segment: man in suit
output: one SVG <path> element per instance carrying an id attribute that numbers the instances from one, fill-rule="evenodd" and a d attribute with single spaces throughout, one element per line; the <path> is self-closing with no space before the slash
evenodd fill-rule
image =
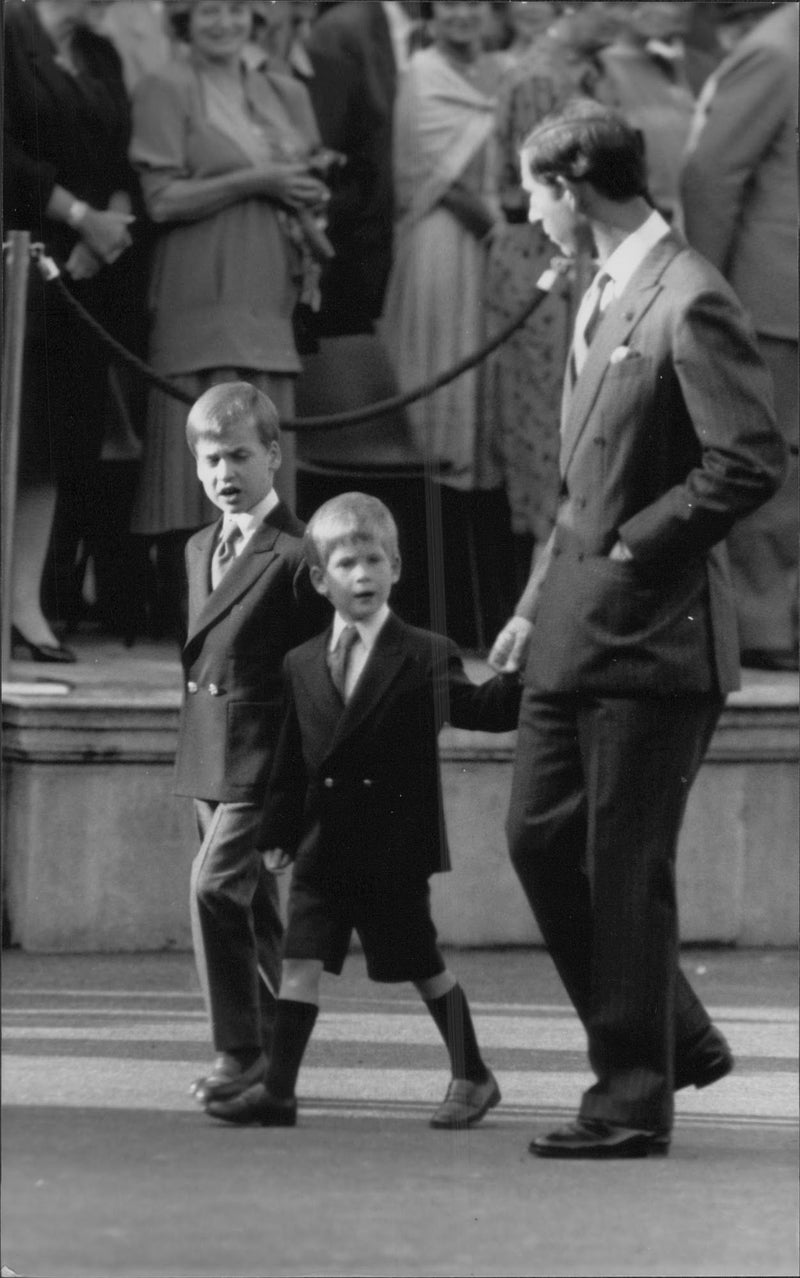
<path id="1" fill-rule="evenodd" d="M 798 223 L 797 155 L 798 93 L 798 5 L 751 3 L 722 4 L 720 34 L 732 47 L 702 95 L 702 121 L 684 167 L 682 189 L 686 233 L 690 243 L 722 272 L 750 314 L 757 332 L 759 348 L 773 379 L 778 424 L 794 456 L 783 485 L 771 501 L 734 527 L 728 543 L 737 607 L 743 665 L 768 669 L 798 669 L 798 510 L 797 506 L 798 394 L 798 289 L 797 285 Z"/>
<path id="2" fill-rule="evenodd" d="M 302 547 L 303 526 L 279 500 L 272 483 L 281 460 L 277 412 L 269 399 L 250 384 L 235 382 L 212 387 L 194 404 L 187 421 L 187 437 L 205 493 L 221 512 L 221 519 L 191 537 L 185 549 L 189 592 L 188 635 L 181 654 L 185 679 L 176 764 L 176 794 L 193 797 L 201 843 L 192 871 L 190 907 L 196 964 L 207 1005 L 217 1059 L 209 1074 L 194 1084 L 200 1103 L 211 1097 L 230 1097 L 262 1077 L 265 1070 L 278 987 L 282 929 L 275 878 L 264 870 L 255 842 L 270 765 L 282 718 L 281 664 L 286 653 L 325 622 L 306 577 Z"/>
<path id="3" fill-rule="evenodd" d="M 587 1031 L 589 1058 L 598 1080 L 583 1096 L 577 1121 L 534 1140 L 530 1152 L 545 1157 L 634 1157 L 668 1152 L 676 1088 L 711 1084 L 732 1068 L 731 1052 L 679 969 L 674 864 L 679 828 L 688 795 L 728 691 L 737 686 L 738 667 L 734 610 L 722 541 L 735 521 L 769 497 L 783 476 L 784 446 L 774 424 L 768 377 L 741 306 L 720 275 L 682 241 L 650 205 L 640 136 L 613 111 L 586 100 L 574 100 L 561 114 L 542 122 L 523 145 L 522 159 L 532 218 L 568 256 L 591 238 L 601 267 L 579 309 L 565 383 L 561 430 L 561 497 L 555 528 L 513 617 L 497 639 L 490 658 L 496 669 L 516 669 L 528 655 L 508 827 L 512 860 L 565 986 Z"/>

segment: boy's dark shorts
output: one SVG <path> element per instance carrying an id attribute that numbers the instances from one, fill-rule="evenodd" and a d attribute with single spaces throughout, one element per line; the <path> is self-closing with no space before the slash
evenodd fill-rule
<path id="1" fill-rule="evenodd" d="M 296 877 L 292 884 L 288 906 L 288 921 L 282 956 L 287 959 L 308 959 L 322 961 L 325 971 L 337 975 L 341 973 L 354 929 L 358 935 L 364 951 L 369 978 L 385 983 L 424 980 L 445 971 L 445 964 L 437 944 L 437 932 L 431 916 L 429 887 L 425 882 L 417 892 L 400 896 L 365 887 L 355 895 L 338 893 Z"/>

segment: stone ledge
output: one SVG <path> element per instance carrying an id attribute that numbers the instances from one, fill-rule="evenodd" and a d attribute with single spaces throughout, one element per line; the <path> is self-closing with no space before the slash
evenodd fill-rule
<path id="1" fill-rule="evenodd" d="M 67 696 L 24 696 L 3 688 L 3 840 L 11 938 L 30 951 L 135 950 L 191 947 L 186 896 L 195 841 L 191 804 L 170 794 L 180 695 L 175 657 L 157 666 L 125 655 L 124 678 L 115 680 L 98 664 L 75 676 L 84 680 Z M 761 676 L 730 698 L 689 802 L 678 860 L 678 886 L 683 940 L 732 944 L 795 945 L 798 937 L 798 743 L 800 736 L 797 679 L 781 675 L 773 681 Z M 477 734 L 446 728 L 441 737 L 442 774 L 454 872 L 433 878 L 434 909 L 442 941 L 463 946 L 529 944 L 541 941 L 508 859 L 503 830 L 511 778 L 515 734 Z M 481 678 L 479 663 L 471 663 L 473 676 Z"/>

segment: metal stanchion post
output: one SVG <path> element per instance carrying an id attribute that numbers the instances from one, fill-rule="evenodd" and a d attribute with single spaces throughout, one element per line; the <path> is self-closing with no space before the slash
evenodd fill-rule
<path id="1" fill-rule="evenodd" d="M 30 266 L 30 234 L 24 231 L 10 231 L 5 245 L 5 278 L 4 335 L 2 357 L 2 434 L 1 447 L 2 469 L 2 680 L 6 680 L 10 657 L 11 601 L 14 530 L 16 503 L 23 359 L 25 334 L 26 306 Z"/>

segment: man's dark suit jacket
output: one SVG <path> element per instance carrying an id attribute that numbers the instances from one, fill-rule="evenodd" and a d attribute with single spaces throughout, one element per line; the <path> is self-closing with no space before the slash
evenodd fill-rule
<path id="1" fill-rule="evenodd" d="M 329 235 L 337 256 L 323 274 L 322 303 L 318 325 L 324 337 L 371 331 L 373 321 L 380 316 L 392 258 L 393 218 L 392 130 L 397 73 L 388 21 L 379 0 L 348 0 L 323 12 L 311 29 L 307 50 L 315 72 L 308 85 L 324 144 L 347 156 L 347 164 L 335 184 L 329 211 Z"/>
<path id="2" fill-rule="evenodd" d="M 344 707 L 331 681 L 326 659 L 330 630 L 289 654 L 285 664 L 288 707 L 272 773 L 259 847 L 283 849 L 296 858 L 295 876 L 343 890 L 364 876 L 394 892 L 420 891 L 432 873 L 450 869 L 438 756 L 438 733 L 443 724 L 495 732 L 515 729 L 522 690 L 517 680 L 498 676 L 479 686 L 469 681 L 456 646 L 445 637 L 411 627 L 391 613 L 380 632 L 350 701 Z"/>
<path id="3" fill-rule="evenodd" d="M 546 573 L 535 612 L 526 680 L 539 694 L 590 693 L 627 696 L 729 691 L 738 686 L 739 666 L 735 613 L 723 540 L 736 520 L 764 502 L 781 482 L 786 452 L 773 420 L 769 376 L 758 353 L 752 328 L 734 295 L 717 270 L 672 233 L 651 250 L 622 293 L 606 310 L 573 391 L 566 381 L 561 426 L 562 497 Z M 618 538 L 632 551 L 632 562 L 613 562 L 608 556 Z"/>
<path id="4" fill-rule="evenodd" d="M 202 529 L 189 540 L 186 550 L 189 597 L 188 636 L 181 655 L 185 680 L 176 765 L 175 791 L 179 794 L 220 802 L 262 802 L 282 718 L 282 663 L 286 653 L 323 624 L 319 599 L 306 579 L 302 547 L 303 524 L 281 503 L 267 517 L 214 591 L 210 587 L 211 560 L 221 522 Z"/>

